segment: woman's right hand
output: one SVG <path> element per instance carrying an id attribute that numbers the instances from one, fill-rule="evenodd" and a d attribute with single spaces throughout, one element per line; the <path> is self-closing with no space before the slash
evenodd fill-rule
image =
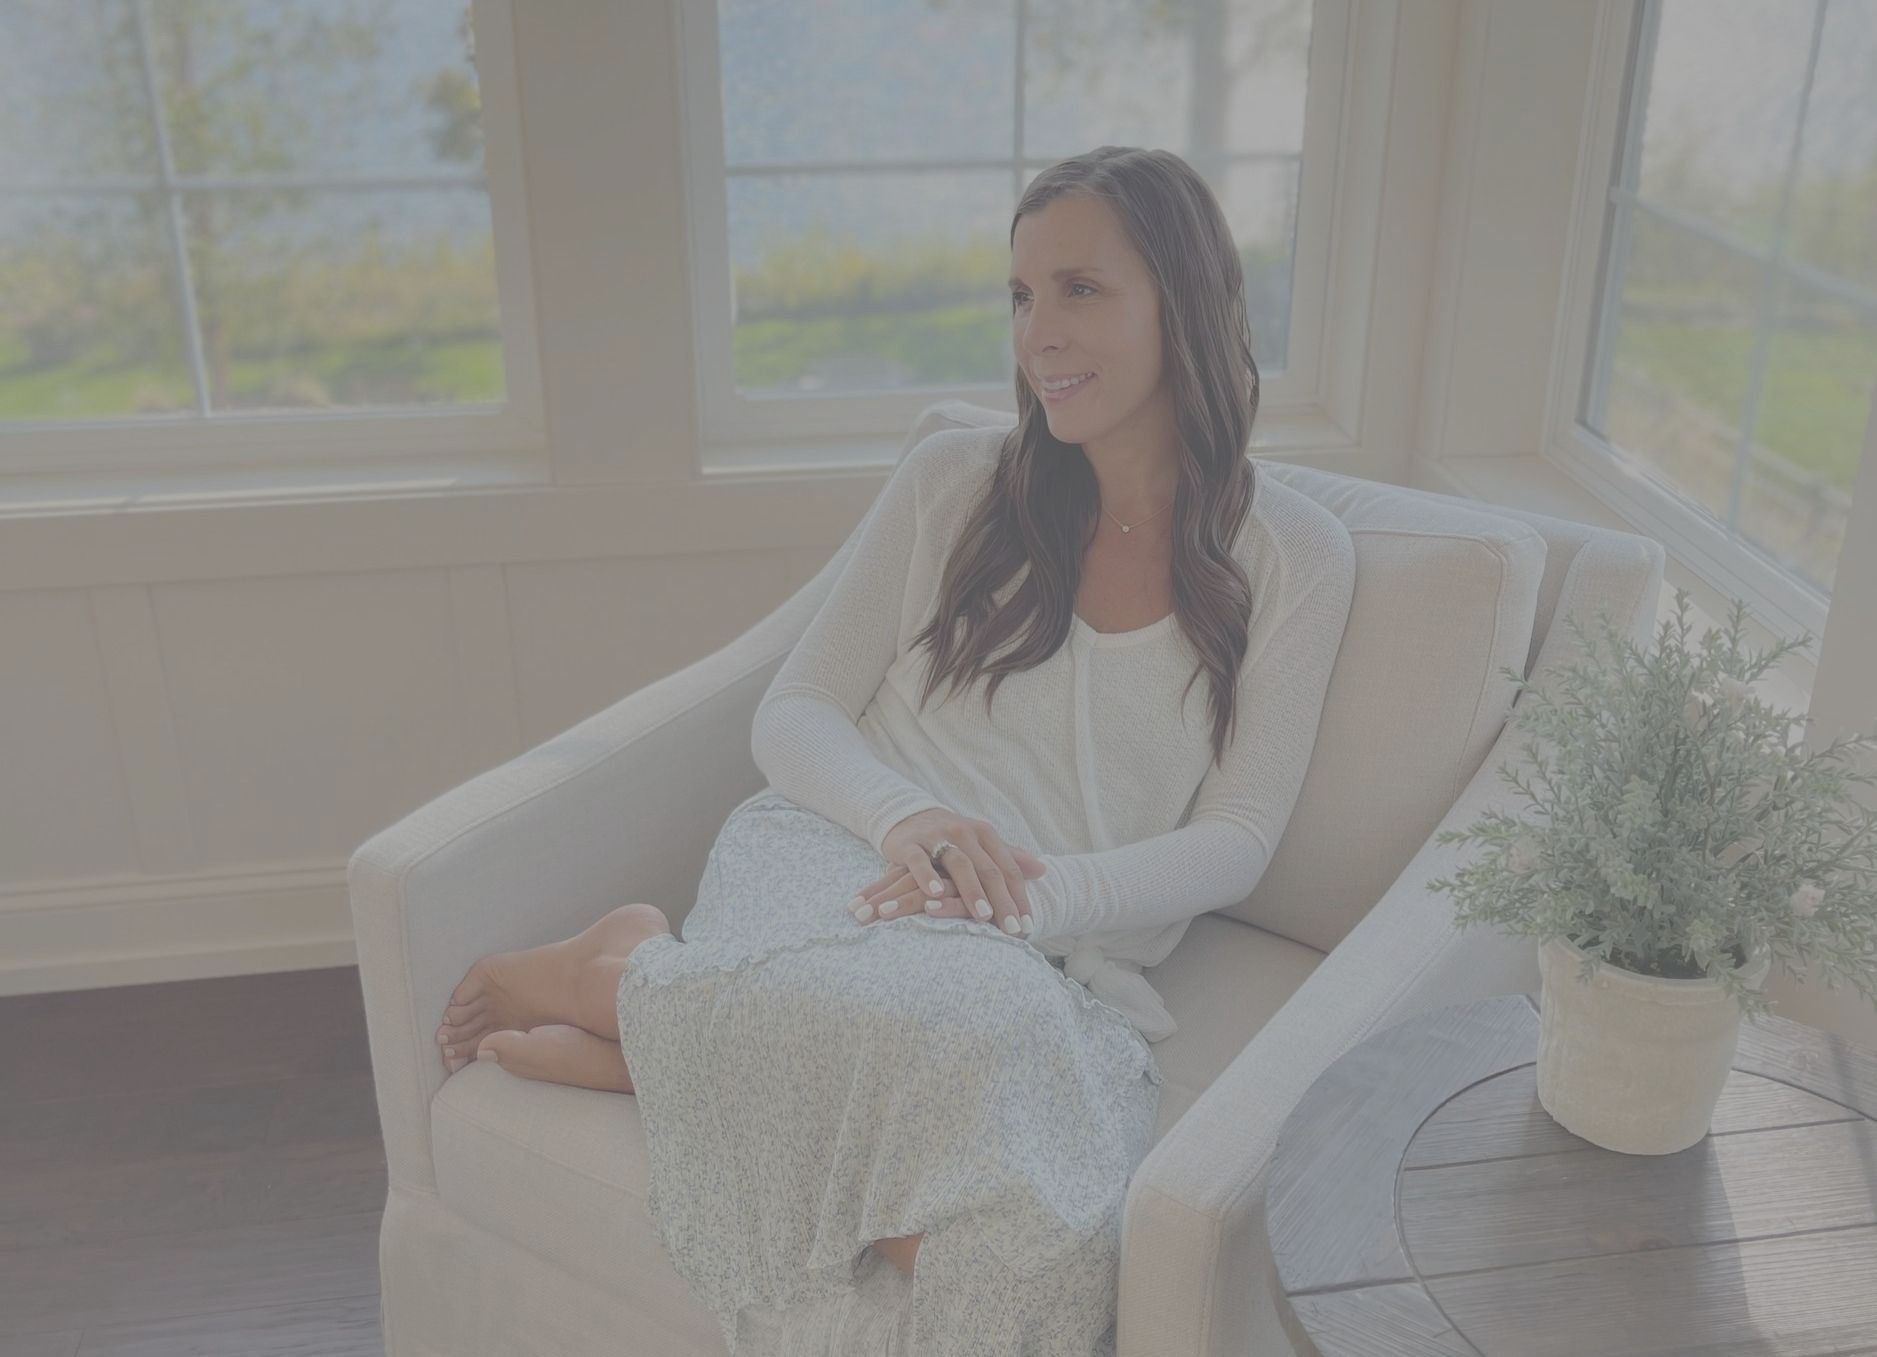
<path id="1" fill-rule="evenodd" d="M 989 822 L 960 815 L 948 809 L 931 808 L 898 821 L 882 839 L 882 854 L 892 866 L 888 873 L 858 893 L 871 909 L 856 908 L 857 918 L 891 917 L 901 906 L 950 895 L 941 879 L 948 876 L 956 886 L 957 908 L 948 901 L 936 914 L 955 913 L 992 922 L 1011 935 L 1032 932 L 1025 879 L 1042 876 L 1046 868 L 1035 856 L 1006 844 Z M 945 839 L 956 845 L 936 864 L 927 851 Z"/>

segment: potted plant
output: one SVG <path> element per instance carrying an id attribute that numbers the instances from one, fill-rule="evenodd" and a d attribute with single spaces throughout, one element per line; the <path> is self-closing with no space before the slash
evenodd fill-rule
<path id="1" fill-rule="evenodd" d="M 1607 658 L 1574 616 L 1566 618 L 1588 661 L 1554 670 L 1562 699 L 1507 667 L 1501 671 L 1522 688 L 1513 711 L 1519 728 L 1547 743 L 1525 742 L 1526 776 L 1504 764 L 1498 773 L 1532 802 L 1535 819 L 1489 810 L 1469 828 L 1437 833 L 1439 843 L 1478 841 L 1493 851 L 1427 886 L 1455 894 L 1457 926 L 1487 923 L 1538 939 L 1542 987 L 1537 1089 L 1540 1104 L 1565 1129 L 1604 1148 L 1635 1154 L 1673 1154 L 1703 1139 L 1731 1065 L 1741 1018 L 1771 1011 L 1761 986 L 1775 958 L 1798 980 L 1792 957 L 1819 964 L 1833 990 L 1843 977 L 1877 1003 L 1877 814 L 1844 794 L 1849 783 L 1877 783 L 1877 775 L 1856 771 L 1851 751 L 1877 747 L 1877 733 L 1843 737 L 1815 755 L 1789 734 L 1812 719 L 1771 709 L 1751 687 L 1786 652 L 1809 643 L 1810 634 L 1758 654 L 1742 653 L 1745 602 L 1735 599 L 1728 627 L 1713 629 L 1690 651 L 1687 592 L 1676 589 L 1676 611 L 1647 657 L 1600 613 Z"/>

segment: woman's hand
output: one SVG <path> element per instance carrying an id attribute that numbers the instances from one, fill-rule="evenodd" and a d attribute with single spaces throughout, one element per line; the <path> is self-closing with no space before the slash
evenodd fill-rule
<path id="1" fill-rule="evenodd" d="M 965 917 L 992 922 L 1011 934 L 1032 932 L 1024 879 L 1042 876 L 1046 868 L 1033 854 L 1007 846 L 989 823 L 936 808 L 912 815 L 894 825 L 883 839 L 881 851 L 891 865 L 888 873 L 862 889 L 851 907 L 859 923 L 894 917 L 919 909 L 935 917 Z M 942 870 L 936 870 L 927 849 L 946 839 L 956 846 L 943 854 Z M 938 901 L 936 909 L 925 902 Z"/>

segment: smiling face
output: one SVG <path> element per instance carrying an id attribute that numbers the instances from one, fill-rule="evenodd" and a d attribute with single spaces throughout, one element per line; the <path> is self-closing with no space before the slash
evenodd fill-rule
<path id="1" fill-rule="evenodd" d="M 1019 218 L 1013 235 L 1011 281 L 1013 351 L 1030 387 L 1044 407 L 1052 435 L 1069 444 L 1126 443 L 1139 450 L 1159 447 L 1173 428 L 1170 397 L 1162 382 L 1162 350 L 1158 294 L 1145 264 L 1125 236 L 1120 221 L 1103 201 L 1071 193 Z M 1095 376 L 1059 395 L 1047 392 L 1045 381 L 1085 373 Z"/>

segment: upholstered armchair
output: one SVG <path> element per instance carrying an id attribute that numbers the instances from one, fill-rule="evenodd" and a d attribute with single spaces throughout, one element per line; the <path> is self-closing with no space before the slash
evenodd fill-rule
<path id="1" fill-rule="evenodd" d="M 1358 551 L 1357 587 L 1302 795 L 1263 879 L 1244 902 L 1196 919 L 1172 956 L 1146 973 L 1180 1027 L 1154 1048 L 1165 1079 L 1156 1138 L 1126 1194 L 1117 1336 L 1120 1357 L 1284 1357 L 1304 1349 L 1288 1332 L 1262 1220 L 1266 1168 L 1283 1121 L 1313 1079 L 1354 1042 L 1433 1007 L 1540 987 L 1533 942 L 1451 925 L 1451 901 L 1424 886 L 1459 865 L 1464 848 L 1435 844 L 1435 832 L 1520 801 L 1496 766 L 1521 760 L 1507 668 L 1541 677 L 1577 655 L 1565 616 L 1592 621 L 1600 608 L 1644 645 L 1652 630 L 1665 553 L 1646 537 L 1261 459 L 1258 469 L 1319 499 L 1346 523 Z M 569 936 L 629 899 L 657 902 L 680 933 L 714 835 L 733 806 L 765 785 L 749 751 L 753 708 L 845 561 L 852 538 L 811 581 L 734 641 L 415 810 L 356 849 L 347 872 L 390 1181 L 381 1234 L 382 1318 L 389 1357 L 515 1357 L 519 1354 L 722 1354 L 721 1330 L 670 1265 L 645 1209 L 647 1157 L 635 1098 L 526 1080 L 474 1061 L 447 1079 L 431 1038 L 447 995 L 476 957 Z M 1010 424 L 1008 414 L 946 400 L 922 412 L 901 452 L 942 426 Z"/>

